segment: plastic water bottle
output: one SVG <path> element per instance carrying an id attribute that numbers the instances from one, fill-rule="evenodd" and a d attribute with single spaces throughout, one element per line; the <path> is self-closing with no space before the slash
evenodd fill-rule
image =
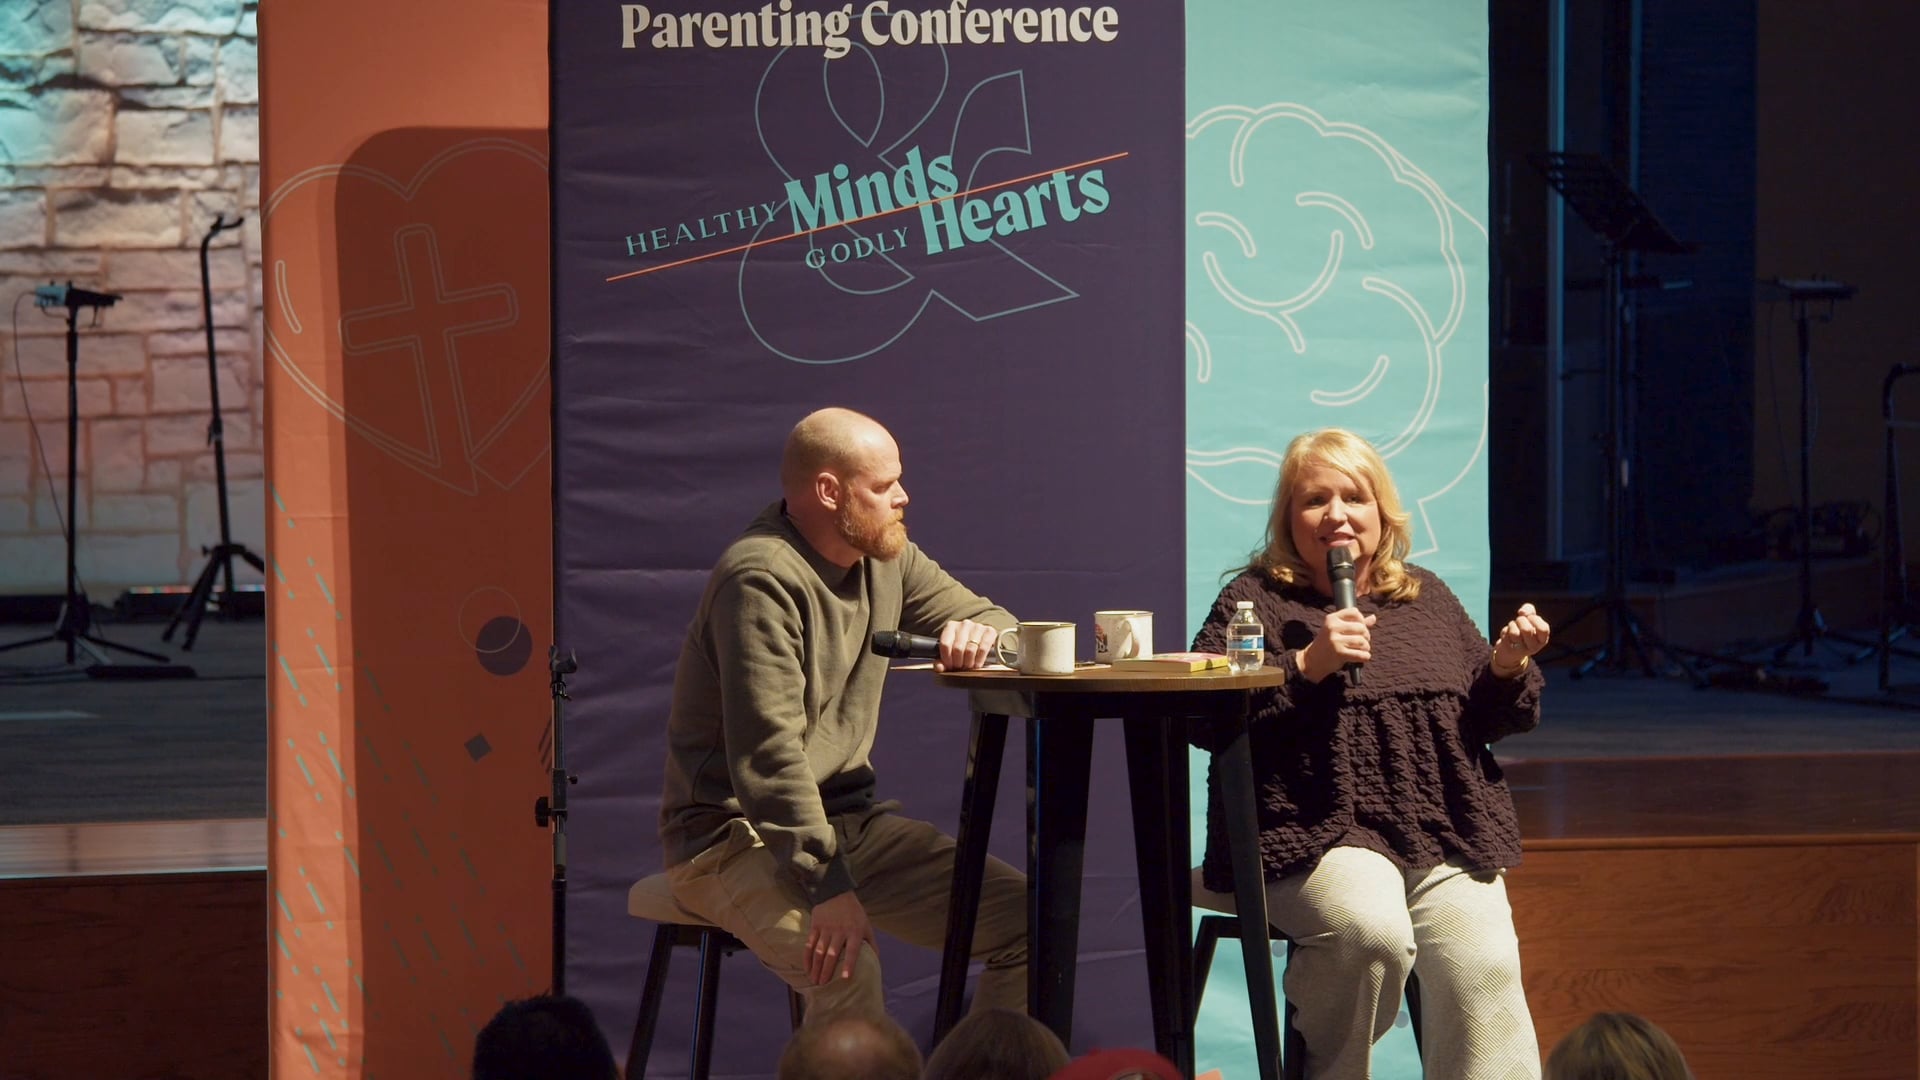
<path id="1" fill-rule="evenodd" d="M 1238 601 L 1235 613 L 1227 627 L 1229 667 L 1235 673 L 1255 671 L 1262 667 L 1264 659 L 1264 628 L 1254 613 L 1252 601 Z"/>

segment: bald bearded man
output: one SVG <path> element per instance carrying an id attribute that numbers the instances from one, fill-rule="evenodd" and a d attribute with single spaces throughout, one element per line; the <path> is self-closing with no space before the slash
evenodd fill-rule
<path id="1" fill-rule="evenodd" d="M 900 448 L 882 425 L 863 414 L 835 407 L 810 414 L 791 430 L 781 464 L 782 500 L 766 508 L 727 549 L 712 572 L 680 653 L 668 726 L 668 754 L 660 826 L 673 893 L 683 906 L 741 939 L 764 964 L 807 997 L 809 1018 L 848 1008 L 881 1011 L 884 996 L 873 928 L 924 948 L 941 948 L 956 842 L 938 828 L 896 813 L 899 803 L 877 800 L 870 758 L 888 662 L 867 649 L 873 631 L 896 630 L 939 637 L 939 668 L 962 671 L 986 664 L 999 632 L 1015 624 L 1012 615 L 959 584 L 907 538 Z M 1026 878 L 998 859 L 988 861 L 972 955 L 985 964 L 973 1006 L 1026 1009 Z"/>

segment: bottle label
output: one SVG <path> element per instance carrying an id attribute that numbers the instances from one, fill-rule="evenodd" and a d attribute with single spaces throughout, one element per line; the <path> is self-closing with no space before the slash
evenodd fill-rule
<path id="1" fill-rule="evenodd" d="M 1264 634 L 1235 637 L 1230 640 L 1229 647 L 1234 650 L 1252 652 L 1259 652 L 1264 650 Z"/>

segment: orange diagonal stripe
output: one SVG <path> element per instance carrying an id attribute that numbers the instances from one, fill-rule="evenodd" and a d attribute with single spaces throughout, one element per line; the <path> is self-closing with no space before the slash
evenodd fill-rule
<path id="1" fill-rule="evenodd" d="M 876 219 L 952 199 L 963 198 L 1002 187 L 1050 176 L 1055 173 L 1085 168 L 1126 157 L 1129 152 L 1120 152 L 1102 157 L 978 187 L 946 196 L 812 229 L 756 241 L 652 267 L 618 274 L 605 279 L 608 283 L 745 251 L 762 246 Z"/>

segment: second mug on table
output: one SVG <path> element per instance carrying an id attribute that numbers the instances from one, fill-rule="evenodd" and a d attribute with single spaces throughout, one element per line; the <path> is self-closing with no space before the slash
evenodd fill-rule
<path id="1" fill-rule="evenodd" d="M 1070 622 L 1022 621 L 1013 628 L 1001 634 L 994 646 L 994 657 L 1002 663 L 1024 674 L 1047 675 L 1071 675 L 1075 668 L 1075 624 Z"/>
<path id="2" fill-rule="evenodd" d="M 1152 655 L 1152 612 L 1140 610 L 1108 610 L 1095 612 L 1094 641 L 1094 660 L 1103 663 Z"/>

